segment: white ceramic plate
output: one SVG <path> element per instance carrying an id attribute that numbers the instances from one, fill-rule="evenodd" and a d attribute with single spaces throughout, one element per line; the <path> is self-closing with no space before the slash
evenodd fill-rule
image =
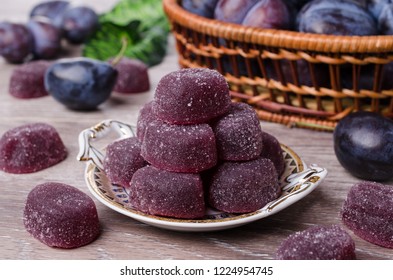
<path id="1" fill-rule="evenodd" d="M 149 215 L 132 208 L 129 202 L 129 192 L 120 186 L 111 184 L 103 171 L 102 165 L 104 156 L 103 152 L 92 145 L 92 140 L 96 140 L 102 138 L 110 131 L 116 131 L 120 136 L 120 138 L 129 137 L 134 135 L 134 128 L 127 124 L 113 120 L 106 120 L 96 125 L 81 132 L 79 136 L 80 151 L 77 157 L 78 161 L 86 161 L 85 179 L 90 192 L 101 202 L 108 207 L 118 212 L 144 223 L 154 226 L 167 229 L 181 231 L 213 231 L 226 229 L 240 226 L 266 217 L 274 214 L 282 210 L 303 198 L 315 189 L 327 175 L 327 170 L 323 168 L 313 165 L 307 166 L 295 152 L 285 145 L 281 144 L 286 164 L 285 170 L 280 179 L 280 185 L 282 189 L 282 193 L 279 198 L 269 203 L 257 211 L 245 214 L 230 214 L 212 209 L 207 209 L 204 219 L 192 220 L 169 218 Z"/>

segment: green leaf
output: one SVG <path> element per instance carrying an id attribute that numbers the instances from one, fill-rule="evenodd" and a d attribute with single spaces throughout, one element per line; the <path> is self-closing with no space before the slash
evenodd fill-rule
<path id="1" fill-rule="evenodd" d="M 122 38 L 126 38 L 128 43 L 125 53 L 125 56 L 132 58 L 139 59 L 150 66 L 156 65 L 162 61 L 166 53 L 167 43 L 167 39 L 169 31 L 169 24 L 162 8 L 162 4 L 161 0 L 121 0 L 112 10 L 107 13 L 100 15 L 100 28 L 90 39 L 84 46 L 83 51 L 84 56 L 101 60 L 107 60 L 117 55 L 122 46 Z"/>
<path id="2" fill-rule="evenodd" d="M 150 26 L 149 22 L 153 23 L 162 18 L 163 14 L 162 4 L 162 0 L 121 0 L 110 12 L 103 14 L 100 18 L 101 22 L 109 22 L 114 23 L 118 25 L 128 25 L 132 21 L 139 21 L 144 23 Z"/>

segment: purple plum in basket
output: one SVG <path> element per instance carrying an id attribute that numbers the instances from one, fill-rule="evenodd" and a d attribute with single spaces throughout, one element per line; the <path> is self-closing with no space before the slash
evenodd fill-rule
<path id="1" fill-rule="evenodd" d="M 219 0 L 182 0 L 182 6 L 185 10 L 203 17 L 209 18 L 213 18 L 214 16 L 214 10 L 218 1 Z"/>
<path id="2" fill-rule="evenodd" d="M 363 8 L 355 3 L 341 0 L 328 1 L 324 0 L 315 0 L 303 6 L 303 7 L 298 14 L 297 19 L 297 27 L 300 32 L 311 33 L 337 35 L 342 35 L 353 36 L 357 35 L 361 36 L 374 35 L 378 34 L 377 25 L 373 17 Z"/>
<path id="3" fill-rule="evenodd" d="M 378 19 L 380 15 L 380 13 L 384 10 L 385 6 L 393 2 L 391 1 L 393 0 L 368 0 L 367 8 L 369 12 L 369 13 L 373 15 L 375 19 Z"/>
<path id="4" fill-rule="evenodd" d="M 393 121 L 376 113 L 361 111 L 350 114 L 343 118 L 338 124 L 334 131 L 334 148 L 337 158 L 341 165 L 353 175 L 360 178 L 371 181 L 384 181 L 392 178 L 393 174 Z"/>
<path id="5" fill-rule="evenodd" d="M 247 13 L 242 23 L 243 25 L 263 28 L 272 29 L 282 29 L 284 30 L 292 28 L 292 23 L 291 14 L 286 4 L 281 0 L 261 0 L 251 8 Z"/>
<path id="6" fill-rule="evenodd" d="M 378 24 L 379 32 L 383 35 L 393 35 L 393 4 L 388 4 L 390 5 L 385 5 L 378 18 Z"/>
<path id="7" fill-rule="evenodd" d="M 216 8 L 214 12 L 214 18 L 226 22 L 235 23 L 239 24 L 242 23 L 247 13 L 259 0 L 219 0 L 217 4 Z"/>

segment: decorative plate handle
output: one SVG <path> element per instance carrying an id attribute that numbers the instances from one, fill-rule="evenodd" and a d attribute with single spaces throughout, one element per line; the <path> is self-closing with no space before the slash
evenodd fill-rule
<path id="1" fill-rule="evenodd" d="M 303 193 L 309 193 L 317 187 L 320 182 L 325 178 L 328 173 L 326 169 L 318 166 L 313 163 L 310 167 L 301 172 L 292 174 L 287 177 L 287 181 L 290 182 L 282 188 L 283 194 L 281 197 L 269 203 L 264 207 L 263 207 L 262 211 L 273 212 L 278 212 L 299 200 L 302 196 L 297 195 Z"/>
<path id="2" fill-rule="evenodd" d="M 119 121 L 113 120 L 105 120 L 90 128 L 83 130 L 79 135 L 79 152 L 77 156 L 77 161 L 91 161 L 99 168 L 103 171 L 103 166 L 104 154 L 98 149 L 93 146 L 91 141 L 103 138 L 110 133 L 108 132 L 115 131 L 120 136 L 119 139 L 136 136 L 135 129 L 134 127 L 125 123 Z"/>

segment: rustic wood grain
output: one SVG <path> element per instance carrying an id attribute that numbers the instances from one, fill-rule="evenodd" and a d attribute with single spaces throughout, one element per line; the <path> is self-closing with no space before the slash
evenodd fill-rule
<path id="1" fill-rule="evenodd" d="M 96 241 L 86 246 L 71 250 L 66 250 L 50 248 L 30 236 L 24 229 L 22 216 L 25 200 L 29 191 L 35 186 L 43 182 L 56 181 L 72 185 L 87 193 L 89 193 L 84 181 L 84 173 L 85 163 L 77 162 L 78 144 L 77 140 L 79 132 L 105 119 L 116 119 L 130 123 L 135 123 L 140 107 L 153 98 L 154 89 L 161 77 L 171 71 L 178 69 L 177 59 L 172 39 L 169 52 L 163 64 L 150 68 L 151 89 L 148 93 L 129 95 L 114 94 L 98 111 L 86 113 L 69 111 L 49 96 L 30 100 L 20 100 L 12 97 L 8 92 L 9 77 L 15 66 L 0 60 L 0 134 L 14 127 L 31 122 L 45 122 L 54 126 L 59 132 L 69 152 L 68 158 L 60 164 L 36 173 L 17 175 L 0 172 L 0 259 L 272 259 L 279 244 L 290 234 L 314 225 L 342 224 L 339 215 L 340 209 L 350 187 L 360 180 L 350 176 L 340 165 L 334 156 L 332 133 L 288 128 L 282 125 L 270 123 L 261 123 L 262 127 L 298 153 L 307 164 L 315 163 L 328 169 L 329 173 L 325 180 L 317 189 L 304 199 L 275 215 L 235 229 L 206 233 L 185 233 L 159 229 L 136 221 L 113 211 L 95 200 L 102 227 L 102 233 Z M 0 11 L 0 20 L 25 20 L 32 5 L 39 1 L 3 0 Z M 369 243 L 355 236 L 348 230 L 355 240 L 358 259 L 393 259 L 393 251 Z M 95 0 L 87 2 L 101 12 L 110 8 L 116 1 Z M 72 51 L 73 55 L 79 55 L 79 49 L 74 47 Z"/>

